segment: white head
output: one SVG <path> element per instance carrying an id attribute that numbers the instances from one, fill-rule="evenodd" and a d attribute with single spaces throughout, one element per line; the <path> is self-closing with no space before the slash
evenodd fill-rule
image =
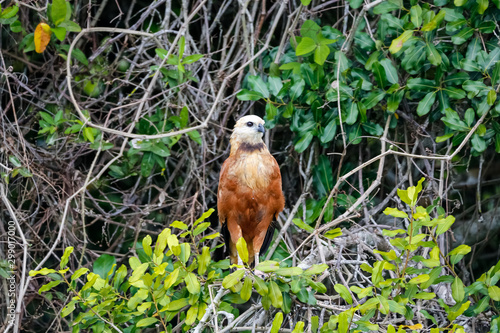
<path id="1" fill-rule="evenodd" d="M 258 144 L 263 142 L 262 139 L 264 132 L 265 134 L 264 124 L 265 124 L 264 120 L 257 116 L 252 115 L 241 117 L 236 123 L 233 132 L 231 136 L 231 141 L 238 141 L 239 143 Z"/>

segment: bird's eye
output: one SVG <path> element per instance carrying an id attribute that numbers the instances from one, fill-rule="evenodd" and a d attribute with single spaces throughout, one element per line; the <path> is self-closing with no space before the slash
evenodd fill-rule
<path id="1" fill-rule="evenodd" d="M 247 126 L 250 127 L 254 126 L 253 125 L 253 122 L 247 122 Z"/>

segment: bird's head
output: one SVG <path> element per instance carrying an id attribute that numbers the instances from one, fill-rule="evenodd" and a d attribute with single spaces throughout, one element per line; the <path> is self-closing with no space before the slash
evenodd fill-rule
<path id="1" fill-rule="evenodd" d="M 253 115 L 241 117 L 236 123 L 233 132 L 231 136 L 231 142 L 236 141 L 240 144 L 244 143 L 254 145 L 263 143 L 262 138 L 265 132 L 264 125 L 264 120 L 257 116 Z"/>

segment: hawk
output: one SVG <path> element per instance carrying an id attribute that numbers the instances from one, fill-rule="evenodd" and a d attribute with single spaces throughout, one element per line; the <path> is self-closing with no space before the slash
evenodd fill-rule
<path id="1" fill-rule="evenodd" d="M 220 175 L 218 191 L 218 214 L 226 244 L 229 251 L 232 264 L 243 264 L 237 252 L 236 245 L 239 238 L 243 237 L 247 244 L 250 265 L 255 260 L 255 265 L 259 264 L 259 255 L 264 254 L 271 242 L 274 230 L 271 223 L 283 209 L 285 203 L 282 191 L 282 183 L 279 165 L 269 151 L 262 139 L 265 132 L 263 120 L 257 116 L 252 115 L 242 117 L 237 121 L 230 139 L 230 155 L 223 164 Z"/>

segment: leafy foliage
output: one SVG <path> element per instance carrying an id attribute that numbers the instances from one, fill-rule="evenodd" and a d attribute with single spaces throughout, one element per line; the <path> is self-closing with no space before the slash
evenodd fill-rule
<path id="1" fill-rule="evenodd" d="M 218 237 L 218 232 L 204 237 L 199 236 L 211 225 L 206 220 L 212 214 L 213 209 L 205 213 L 190 227 L 179 221 L 174 222 L 160 233 L 153 248 L 151 236 L 145 237 L 137 249 L 137 256 L 129 258 L 128 265 L 122 264 L 118 268 L 115 257 L 105 254 L 101 256 L 94 262 L 92 271 L 85 267 L 70 272 L 67 266 L 74 249 L 70 247 L 66 248 L 60 262 L 59 269 L 44 269 L 30 272 L 30 276 L 49 275 L 53 280 L 39 288 L 39 293 L 48 292 L 62 284 L 73 296 L 71 301 L 62 309 L 61 316 L 66 317 L 76 310 L 78 314 L 74 320 L 74 331 L 85 329 L 102 330 L 103 319 L 109 325 L 127 325 L 127 331 L 159 324 L 166 330 L 170 330 L 181 320 L 185 330 L 202 319 L 208 306 L 212 303 L 211 289 L 225 276 L 222 281 L 222 287 L 232 291 L 222 298 L 222 302 L 218 305 L 221 310 L 238 313 L 232 304 L 246 303 L 252 295 L 254 287 L 258 294 L 262 296 L 262 303 L 265 309 L 272 307 L 279 308 L 285 313 L 290 313 L 292 300 L 291 295 L 300 302 L 314 305 L 316 301 L 314 297 L 315 291 L 325 293 L 327 288 L 321 283 L 314 280 L 314 276 L 326 270 L 328 265 L 315 265 L 305 271 L 297 267 L 280 267 L 280 263 L 273 261 L 263 261 L 255 268 L 269 274 L 264 279 L 252 274 L 251 268 L 239 269 L 227 275 L 230 260 L 212 261 L 210 247 L 203 246 L 203 242 Z M 241 256 L 248 262 L 248 254 L 244 239 L 240 238 L 239 247 Z M 172 232 L 173 227 L 184 231 L 178 236 Z M 307 285 L 313 289 L 307 290 Z"/>

